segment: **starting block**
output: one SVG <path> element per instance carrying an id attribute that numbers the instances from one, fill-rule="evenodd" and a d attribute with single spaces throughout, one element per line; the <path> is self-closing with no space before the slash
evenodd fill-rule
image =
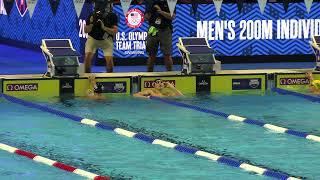
<path id="1" fill-rule="evenodd" d="M 44 76 L 51 77 L 57 77 L 74 76 L 78 77 L 80 72 L 80 65 L 79 60 L 80 54 L 74 49 L 70 39 L 44 39 L 42 40 L 42 44 L 40 47 L 45 58 L 47 63 L 47 71 Z"/>
<path id="2" fill-rule="evenodd" d="M 183 74 L 214 74 L 219 71 L 221 70 L 221 62 L 215 59 L 214 52 L 214 51 L 210 46 L 208 42 L 205 38 L 189 37 L 180 37 L 179 39 L 179 43 L 177 43 L 178 48 L 183 60 L 182 71 Z"/>
<path id="3" fill-rule="evenodd" d="M 320 36 L 314 36 L 313 35 L 312 40 L 310 43 L 316 57 L 316 65 L 314 70 L 316 71 L 320 71 Z"/>

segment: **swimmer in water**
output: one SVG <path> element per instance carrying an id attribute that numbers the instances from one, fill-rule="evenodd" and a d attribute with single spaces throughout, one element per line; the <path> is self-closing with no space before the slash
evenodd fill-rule
<path id="1" fill-rule="evenodd" d="M 103 91 L 103 89 L 102 84 L 98 82 L 97 84 L 94 74 L 93 76 L 93 74 L 88 77 L 89 83 L 89 88 L 87 92 L 87 97 L 90 99 L 98 100 L 102 100 L 106 99 L 105 96 L 102 95 Z"/>
<path id="2" fill-rule="evenodd" d="M 142 97 L 149 98 L 150 96 L 165 97 L 169 97 L 182 96 L 183 94 L 170 83 L 169 82 L 165 82 L 160 79 L 156 79 L 154 84 L 154 88 L 152 88 L 146 89 L 140 92 L 134 94 L 135 97 Z"/>
<path id="3" fill-rule="evenodd" d="M 309 82 L 309 88 L 310 92 L 312 92 L 314 94 L 320 94 L 320 80 L 314 80 L 312 72 L 308 72 L 307 71 L 306 76 L 309 80 L 310 84 Z"/>

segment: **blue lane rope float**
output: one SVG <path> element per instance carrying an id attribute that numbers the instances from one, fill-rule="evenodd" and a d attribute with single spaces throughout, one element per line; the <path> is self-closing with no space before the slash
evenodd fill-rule
<path id="1" fill-rule="evenodd" d="M 192 109 L 197 111 L 206 113 L 218 116 L 223 117 L 232 121 L 241 122 L 252 125 L 260 126 L 278 133 L 283 133 L 291 135 L 302 138 L 308 139 L 313 141 L 320 142 L 320 136 L 313 135 L 305 132 L 293 130 L 286 128 L 266 123 L 259 120 L 251 119 L 234 115 L 221 112 L 213 110 L 203 108 L 196 106 L 183 103 L 172 100 L 162 98 L 158 97 L 150 96 L 150 99 L 159 101 L 172 105 L 185 108 Z"/>
<path id="2" fill-rule="evenodd" d="M 296 92 L 283 89 L 279 88 L 272 88 L 272 91 L 280 94 L 286 95 L 290 95 L 303 98 L 310 101 L 319 103 L 320 101 L 320 97 L 309 95 L 301 93 Z"/>
<path id="3" fill-rule="evenodd" d="M 154 144 L 173 149 L 179 152 L 195 155 L 209 159 L 232 167 L 236 167 L 242 169 L 246 171 L 255 173 L 261 175 L 277 179 L 290 180 L 298 180 L 299 178 L 294 177 L 282 172 L 278 172 L 270 169 L 257 166 L 227 157 L 204 151 L 199 150 L 199 149 L 182 145 L 177 144 L 159 139 L 157 139 L 147 135 L 130 131 L 120 128 L 115 127 L 107 123 L 102 123 L 97 121 L 68 114 L 61 111 L 55 110 L 48 107 L 27 101 L 3 94 L 2 96 L 10 102 L 19 104 L 27 107 L 34 108 L 60 116 L 83 124 L 106 130 L 115 132 L 117 134 L 125 136 L 130 138 L 134 138 L 150 144 Z"/>

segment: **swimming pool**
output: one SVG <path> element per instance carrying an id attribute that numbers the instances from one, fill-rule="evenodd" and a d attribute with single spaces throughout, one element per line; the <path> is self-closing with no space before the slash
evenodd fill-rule
<path id="1" fill-rule="evenodd" d="M 44 105 L 72 114 L 108 123 L 135 132 L 141 133 L 178 144 L 183 144 L 252 164 L 285 173 L 291 176 L 301 177 L 311 179 L 318 179 L 320 175 L 319 169 L 320 163 L 317 159 L 319 154 L 320 143 L 284 134 L 277 133 L 255 126 L 228 120 L 222 117 L 160 102 L 159 101 L 120 96 L 111 96 L 105 101 L 96 102 L 78 98 L 72 99 L 53 100 L 48 102 L 37 102 Z M 116 179 L 222 179 L 265 179 L 265 177 L 234 168 L 203 158 L 146 143 L 76 123 L 48 113 L 1 100 L 0 107 L 5 113 L 2 118 L 1 133 L 1 141 L 78 167 L 98 174 L 110 176 Z M 264 95 L 251 94 L 247 95 L 243 94 L 230 96 L 218 95 L 200 95 L 174 99 L 174 101 L 236 115 L 258 119 L 264 122 L 292 129 L 319 135 L 319 125 L 316 108 L 320 105 L 300 98 L 272 93 L 268 93 Z M 41 179 L 41 175 L 57 179 L 62 176 L 66 179 L 80 178 L 66 173 L 52 173 L 51 167 L 44 167 L 32 162 L 34 167 L 29 171 L 30 176 Z M 7 178 L 9 169 L 15 176 L 19 176 L 19 169 L 14 169 L 4 167 L 0 172 L 0 177 Z M 24 158 L 17 160 L 13 158 L 10 162 L 18 165 Z M 2 155 L 8 161 L 6 154 Z"/>

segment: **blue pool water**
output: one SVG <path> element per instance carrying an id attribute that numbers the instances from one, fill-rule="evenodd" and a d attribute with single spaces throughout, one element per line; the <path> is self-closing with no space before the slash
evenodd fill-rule
<path id="1" fill-rule="evenodd" d="M 1 121 L 0 132 L 1 130 L 0 141 L 2 142 L 43 156 L 99 174 L 112 176 L 116 179 L 218 179 L 233 179 L 235 176 L 244 179 L 257 179 L 256 175 L 249 174 L 238 169 L 220 165 L 206 159 L 199 158 L 185 154 L 179 153 L 170 149 L 154 146 L 138 141 L 107 132 L 81 125 L 65 119 L 36 110 L 5 102 L 1 102 L 1 109 L 6 112 Z M 65 174 L 65 179 L 79 179 L 73 175 L 60 173 L 59 174 L 49 173 L 50 167 L 46 169 L 38 168 L 38 164 L 34 163 L 34 169 L 28 173 L 33 174 L 31 179 L 37 179 L 38 173 L 43 176 L 38 177 L 40 180 L 44 176 L 49 176 L 49 179 L 58 179 Z M 11 163 L 16 165 L 0 171 L 0 179 L 10 178 L 5 171 L 16 172 L 15 176 L 19 176 L 19 162 L 12 158 Z M 28 159 L 21 159 L 28 163 L 33 163 Z M 15 155 L 7 154 L 8 158 Z M 2 165 L 7 159 L 0 162 Z"/>
<path id="2" fill-rule="evenodd" d="M 1 165 L 0 170 L 0 178 L 3 179 L 75 179 L 80 177 L 77 175 L 65 172 L 60 172 L 62 171 L 58 169 L 54 169 L 45 165 L 35 163 L 29 160 L 27 160 L 23 157 L 20 157 L 13 154 L 8 154 L 7 152 L 1 151 L 0 152 L 0 161 Z"/>
<path id="3" fill-rule="evenodd" d="M 124 129 L 142 133 L 161 139 L 181 144 L 185 144 L 239 160 L 287 173 L 291 175 L 315 179 L 320 179 L 319 143 L 285 134 L 278 134 L 256 126 L 230 121 L 220 117 L 151 100 L 112 96 L 105 101 L 92 101 L 79 98 L 60 101 L 56 99 L 41 103 L 68 113 L 113 124 Z M 138 179 L 267 179 L 264 177 L 249 173 L 237 168 L 233 168 L 212 161 L 158 146 L 149 144 L 83 125 L 43 112 L 0 100 L 0 108 L 4 113 L 1 121 L 0 132 L 0 141 L 7 144 L 30 151 L 43 156 L 99 174 L 111 176 L 115 178 Z M 223 112 L 261 120 L 268 123 L 311 133 L 315 135 L 320 135 L 320 129 L 317 110 L 320 104 L 307 101 L 296 97 L 268 93 L 264 95 L 235 95 L 231 96 L 217 95 L 210 95 L 188 96 L 173 100 Z M 30 176 L 35 177 L 43 175 L 58 179 L 63 176 L 67 179 L 80 178 L 68 173 L 52 173 L 54 168 L 44 166 L 34 163 Z M 14 168 L 14 164 L 18 165 L 21 161 L 32 164 L 28 159 L 7 158 L 15 156 L 2 153 L 0 157 L 0 163 L 3 163 L 2 156 L 13 165 L 0 169 L 0 177 L 8 178 L 6 171 L 12 172 L 15 176 L 19 176 L 19 168 Z"/>

